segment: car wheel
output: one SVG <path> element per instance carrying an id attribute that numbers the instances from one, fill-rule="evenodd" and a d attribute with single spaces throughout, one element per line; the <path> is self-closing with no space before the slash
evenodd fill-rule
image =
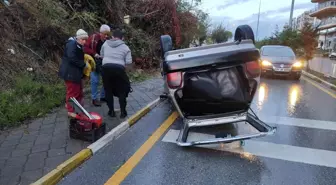
<path id="1" fill-rule="evenodd" d="M 164 58 L 165 53 L 172 50 L 173 46 L 171 45 L 173 45 L 171 37 L 168 35 L 162 35 L 160 38 L 160 42 L 162 54 L 162 58 Z"/>
<path id="2" fill-rule="evenodd" d="M 255 41 L 254 34 L 252 28 L 248 25 L 241 25 L 237 27 L 235 32 L 234 39 L 236 41 L 241 42 L 243 40 L 252 40 L 255 45 Z"/>

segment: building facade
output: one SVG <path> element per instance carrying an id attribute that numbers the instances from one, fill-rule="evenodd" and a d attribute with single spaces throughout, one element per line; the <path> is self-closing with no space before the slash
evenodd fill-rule
<path id="1" fill-rule="evenodd" d="M 300 30 L 303 28 L 305 22 L 310 22 L 308 23 L 314 24 L 314 21 L 316 18 L 310 16 L 311 11 L 310 13 L 310 11 L 305 11 L 304 13 L 299 16 L 295 19 L 295 23 L 292 25 L 296 26 L 293 28 Z"/>
<path id="2" fill-rule="evenodd" d="M 319 25 L 319 43 L 318 47 L 322 49 L 327 50 L 330 52 L 335 52 L 336 50 L 336 0 L 311 0 L 312 3 L 316 3 L 316 5 L 315 9 L 311 11 L 310 16 L 319 20 L 313 22 L 315 26 Z"/>

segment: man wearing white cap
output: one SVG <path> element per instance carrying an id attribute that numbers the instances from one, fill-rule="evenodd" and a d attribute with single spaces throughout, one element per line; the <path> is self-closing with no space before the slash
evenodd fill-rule
<path id="1" fill-rule="evenodd" d="M 83 104 L 83 84 L 82 86 L 83 71 L 86 66 L 84 59 L 84 55 L 83 46 L 86 42 L 88 38 L 88 34 L 83 29 L 79 29 L 76 33 L 76 37 L 69 38 L 68 42 L 66 44 L 62 61 L 59 71 L 59 76 L 65 81 L 66 89 L 66 107 L 69 112 L 73 112 L 74 108 L 69 103 L 69 99 L 72 97 L 76 98 L 79 103 Z"/>
<path id="2" fill-rule="evenodd" d="M 99 33 L 95 33 L 89 37 L 88 41 L 85 45 L 84 47 L 84 51 L 85 53 L 90 55 L 95 58 L 96 66 L 96 71 L 93 71 L 90 76 L 91 78 L 91 90 L 92 104 L 95 106 L 101 106 L 101 101 L 105 101 L 105 95 L 104 86 L 101 90 L 100 95 L 100 100 L 99 99 L 98 94 L 98 87 L 101 75 L 101 70 L 102 60 L 100 56 L 100 51 L 103 44 L 107 38 L 111 31 L 109 26 L 105 24 L 100 27 L 100 29 Z"/>

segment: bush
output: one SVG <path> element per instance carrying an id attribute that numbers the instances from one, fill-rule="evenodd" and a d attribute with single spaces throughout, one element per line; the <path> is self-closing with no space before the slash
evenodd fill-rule
<path id="1" fill-rule="evenodd" d="M 125 26 L 126 37 L 126 41 L 127 45 L 131 48 L 133 60 L 136 66 L 137 67 L 143 69 L 151 69 L 156 68 L 159 66 L 160 58 L 158 57 L 160 53 L 159 40 L 158 38 L 154 38 L 148 35 L 143 31 L 140 29 L 134 29 L 133 27 L 129 26 Z"/>
<path id="2" fill-rule="evenodd" d="M 13 88 L 6 91 L 0 92 L 0 129 L 15 126 L 24 120 L 45 115 L 47 113 L 53 108 L 60 105 L 64 104 L 65 89 L 63 83 L 51 84 L 45 84 L 34 80 L 31 75 L 23 75 L 15 79 L 15 84 Z"/>

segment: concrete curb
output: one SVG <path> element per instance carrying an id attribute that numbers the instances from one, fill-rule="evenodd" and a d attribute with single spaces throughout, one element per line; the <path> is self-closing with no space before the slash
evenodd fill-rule
<path id="1" fill-rule="evenodd" d="M 315 80 L 315 81 L 323 84 L 330 88 L 330 89 L 335 90 L 336 90 L 336 85 L 330 83 L 320 78 L 305 71 L 302 71 L 302 74 L 308 77 L 313 80 Z"/>
<path id="2" fill-rule="evenodd" d="M 33 185 L 56 185 L 60 180 L 87 160 L 91 157 L 102 148 L 110 142 L 122 134 L 126 131 L 139 120 L 159 104 L 161 100 L 158 98 L 143 108 L 133 115 L 128 119 L 120 124 L 105 135 L 101 138 L 84 149 L 69 159 L 62 163 L 53 170 L 32 184 Z"/>

